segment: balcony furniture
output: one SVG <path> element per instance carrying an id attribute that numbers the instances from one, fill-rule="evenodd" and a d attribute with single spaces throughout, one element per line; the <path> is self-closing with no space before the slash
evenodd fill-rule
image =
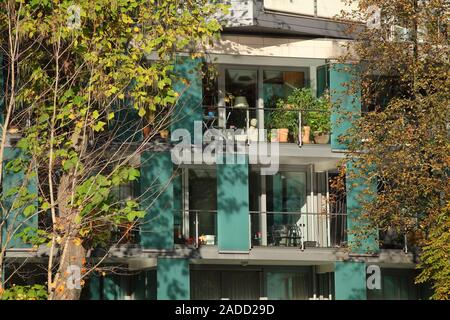
<path id="1" fill-rule="evenodd" d="M 319 246 L 317 241 L 304 241 L 303 243 L 304 247 L 307 247 L 314 248 Z"/>
<path id="2" fill-rule="evenodd" d="M 210 115 L 208 114 L 203 116 L 203 124 L 206 130 L 212 129 L 215 128 L 215 125 L 218 119 L 218 117 L 214 115 Z"/>
<path id="3" fill-rule="evenodd" d="M 301 244 L 303 248 L 302 237 L 300 227 L 296 224 L 283 224 L 281 225 L 274 225 L 272 228 L 272 236 L 274 245 L 277 246 L 283 245 L 286 246 L 297 246 Z"/>

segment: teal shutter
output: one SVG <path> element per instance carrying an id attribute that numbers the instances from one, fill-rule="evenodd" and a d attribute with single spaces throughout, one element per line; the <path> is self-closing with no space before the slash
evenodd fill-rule
<path id="1" fill-rule="evenodd" d="M 349 133 L 348 131 L 352 126 L 353 122 L 361 116 L 361 94 L 360 89 L 350 91 L 350 88 L 354 89 L 351 83 L 358 85 L 358 67 L 350 64 L 335 64 L 330 67 L 330 91 L 332 107 L 331 116 L 331 127 L 332 131 L 331 140 L 331 146 L 332 150 L 346 150 L 348 142 L 346 137 Z"/>
<path id="2" fill-rule="evenodd" d="M 344 261 L 346 262 L 335 262 L 335 300 L 366 300 L 366 267 L 365 263 L 360 262 Z"/>
<path id="3" fill-rule="evenodd" d="M 173 167 L 170 152 L 143 152 L 141 156 L 141 203 L 142 208 L 146 211 L 146 216 L 143 218 L 140 229 L 140 241 L 143 248 L 172 249 L 174 244 L 173 233 L 174 216 L 173 211 L 173 190 L 172 177 Z"/>
<path id="4" fill-rule="evenodd" d="M 185 259 L 158 258 L 157 263 L 157 300 L 186 300 L 190 299 L 190 279 L 189 260 Z"/>
<path id="5" fill-rule="evenodd" d="M 379 246 L 378 241 L 377 230 L 370 230 L 368 226 L 368 222 L 360 218 L 362 213 L 362 207 L 364 202 L 373 201 L 373 198 L 376 193 L 376 181 L 372 181 L 362 178 L 358 173 L 359 168 L 355 167 L 354 162 L 358 160 L 347 161 L 346 170 L 347 217 L 348 242 L 351 249 L 354 253 L 375 253 L 379 251 Z M 355 173 L 355 177 L 351 175 Z"/>
<path id="6" fill-rule="evenodd" d="M 233 164 L 224 162 L 217 165 L 217 207 L 218 211 L 217 216 L 218 226 L 218 245 L 220 251 L 249 251 L 249 202 L 248 179 L 248 159 L 247 155 L 237 155 L 237 161 Z"/>
<path id="7" fill-rule="evenodd" d="M 7 234 L 11 235 L 10 239 L 8 243 L 8 247 L 13 248 L 24 248 L 31 247 L 31 244 L 24 244 L 21 239 L 16 236 L 27 227 L 38 228 L 38 216 L 35 212 L 27 216 L 24 215 L 24 209 L 29 206 L 34 206 L 37 211 L 38 206 L 37 197 L 37 184 L 36 177 L 28 178 L 27 186 L 28 195 L 34 196 L 32 200 L 25 203 L 22 207 L 12 210 L 11 209 L 13 205 L 17 200 L 17 194 L 14 194 L 8 197 L 5 197 L 6 193 L 13 188 L 22 186 L 25 178 L 24 172 L 20 171 L 16 173 L 6 170 L 6 164 L 11 160 L 22 156 L 20 149 L 7 147 L 4 150 L 3 176 L 2 187 L 2 192 L 4 209 L 3 216 L 6 220 L 2 235 L 3 239 L 3 243 L 5 243 Z"/>
<path id="8" fill-rule="evenodd" d="M 182 81 L 178 81 L 174 84 L 174 88 L 180 95 L 171 119 L 171 132 L 177 129 L 185 129 L 189 131 L 192 141 L 194 137 L 194 122 L 199 121 L 201 122 L 203 118 L 202 99 L 202 78 L 200 70 L 202 59 L 192 59 L 189 57 L 179 56 L 176 60 L 174 71 L 177 75 L 179 77 L 187 81 L 187 84 Z"/>

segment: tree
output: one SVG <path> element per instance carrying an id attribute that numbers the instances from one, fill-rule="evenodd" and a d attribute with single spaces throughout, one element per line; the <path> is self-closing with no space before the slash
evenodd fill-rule
<path id="1" fill-rule="evenodd" d="M 125 224 L 135 229 L 137 219 L 143 217 L 146 208 L 142 208 L 137 200 L 120 201 L 114 194 L 114 189 L 139 178 L 139 173 L 133 160 L 150 140 L 162 129 L 167 128 L 179 94 L 173 89 L 176 82 L 185 81 L 173 72 L 177 52 L 185 52 L 195 58 L 218 34 L 222 27 L 213 16 L 226 8 L 221 5 L 210 4 L 205 0 L 186 1 L 168 0 L 81 0 L 76 2 L 67 0 L 7 0 L 0 3 L 0 47 L 4 62 L 5 85 L 1 99 L 5 108 L 0 151 L 0 182 L 4 182 L 6 174 L 21 175 L 20 184 L 3 190 L 0 232 L 0 275 L 4 275 L 5 253 L 10 243 L 18 237 L 34 245 L 48 244 L 47 286 L 48 299 L 78 299 L 81 290 L 68 288 L 69 266 L 79 266 L 84 280 L 98 266 L 86 263 L 86 253 L 98 245 L 107 245 L 111 240 L 111 230 Z M 13 148 L 19 152 L 3 166 L 8 138 L 13 133 L 20 133 L 20 139 Z M 49 221 L 43 228 L 27 227 L 25 222 L 48 213 Z M 144 139 L 140 142 L 142 124 L 147 129 Z M 7 283 L 0 276 L 0 292 Z M 134 117 L 140 123 L 125 122 Z M 28 188 L 33 181 L 38 188 Z"/>
<path id="2" fill-rule="evenodd" d="M 358 61 L 358 73 L 360 81 L 347 84 L 349 92 L 362 91 L 363 114 L 342 139 L 348 143 L 348 158 L 353 160 L 357 169 L 351 172 L 352 179 L 378 180 L 378 187 L 368 191 L 361 199 L 361 217 L 369 222 L 368 229 L 378 228 L 382 231 L 406 236 L 410 247 L 415 247 L 420 261 L 419 267 L 421 271 L 416 282 L 430 282 L 434 289 L 433 299 L 449 299 L 450 280 L 449 273 L 450 256 L 448 219 L 449 193 L 449 117 L 448 106 L 450 85 L 448 76 L 449 64 L 448 28 L 449 2 L 444 0 L 421 1 L 417 0 L 360 0 L 360 11 L 350 14 L 353 21 L 368 21 L 367 27 L 363 28 L 360 23 L 352 22 L 349 31 L 357 33 L 357 39 L 348 46 L 348 53 L 342 61 Z"/>

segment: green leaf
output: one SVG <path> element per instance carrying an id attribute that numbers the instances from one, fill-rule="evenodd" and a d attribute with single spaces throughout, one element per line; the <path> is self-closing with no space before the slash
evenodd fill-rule
<path id="1" fill-rule="evenodd" d="M 41 206 L 41 209 L 45 211 L 46 210 L 50 209 L 51 206 L 49 202 L 45 201 Z"/>
<path id="2" fill-rule="evenodd" d="M 92 115 L 95 120 L 99 118 L 100 115 L 98 111 L 96 110 L 94 110 L 92 114 Z"/>
<path id="3" fill-rule="evenodd" d="M 105 130 L 104 129 L 104 125 L 105 127 L 106 123 L 102 121 L 98 121 L 96 125 L 95 125 L 93 129 L 97 132 Z"/>
<path id="4" fill-rule="evenodd" d="M 23 212 L 25 216 L 25 217 L 29 217 L 31 215 L 36 212 L 36 206 L 34 205 L 30 205 L 26 207 Z"/>

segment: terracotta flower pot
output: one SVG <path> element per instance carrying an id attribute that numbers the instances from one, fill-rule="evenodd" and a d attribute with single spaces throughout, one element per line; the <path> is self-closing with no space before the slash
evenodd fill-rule
<path id="1" fill-rule="evenodd" d="M 303 126 L 302 129 L 302 143 L 305 144 L 310 144 L 310 138 L 311 128 L 308 126 Z"/>
<path id="2" fill-rule="evenodd" d="M 330 134 L 328 133 L 314 133 L 314 140 L 316 144 L 328 144 L 330 139 Z"/>
<path id="3" fill-rule="evenodd" d="M 282 143 L 284 143 L 288 142 L 289 129 L 285 128 L 280 128 L 282 129 L 278 129 L 278 141 Z"/>

